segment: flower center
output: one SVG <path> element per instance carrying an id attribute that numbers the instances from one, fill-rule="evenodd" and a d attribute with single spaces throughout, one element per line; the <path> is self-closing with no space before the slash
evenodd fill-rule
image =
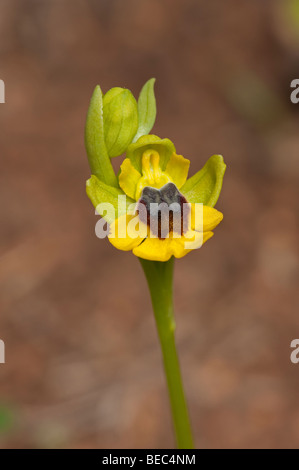
<path id="1" fill-rule="evenodd" d="M 142 176 L 139 181 L 137 185 L 136 192 L 136 199 L 137 201 L 140 197 L 143 189 L 148 186 L 155 188 L 160 188 L 167 183 L 171 181 L 169 177 L 163 172 L 160 166 L 160 156 L 158 152 L 152 149 L 148 149 L 143 153 L 141 163 L 142 161 Z"/>
<path id="2" fill-rule="evenodd" d="M 187 232 L 190 209 L 189 205 L 185 197 L 178 190 L 174 183 L 169 182 L 160 189 L 148 186 L 143 188 L 140 199 L 138 201 L 137 206 L 137 210 L 140 220 L 149 227 L 154 236 L 158 237 L 161 239 L 167 238 L 170 234 L 176 233 L 180 236 Z"/>

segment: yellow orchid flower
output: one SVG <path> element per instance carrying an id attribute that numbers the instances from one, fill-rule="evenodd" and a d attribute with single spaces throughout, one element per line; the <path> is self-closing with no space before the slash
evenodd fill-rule
<path id="1" fill-rule="evenodd" d="M 139 137 L 137 142 L 128 146 L 127 155 L 120 167 L 118 195 L 125 194 L 131 204 L 131 209 L 117 215 L 110 225 L 109 240 L 114 247 L 124 251 L 131 251 L 140 258 L 156 261 L 167 261 L 172 257 L 181 258 L 194 249 L 199 247 L 213 236 L 213 229 L 219 224 L 223 217 L 222 213 L 207 204 L 203 204 L 201 221 L 196 226 L 195 213 L 197 203 L 203 203 L 202 197 L 203 181 L 199 185 L 196 177 L 187 181 L 190 161 L 182 156 L 177 155 L 173 143 L 168 139 L 162 139 L 153 135 Z M 172 226 L 173 213 L 169 211 L 169 229 L 165 236 L 151 231 L 150 220 L 156 218 L 150 206 L 152 202 L 169 206 L 174 203 L 179 205 L 181 209 L 181 218 L 180 231 Z M 104 199 L 95 186 L 95 175 L 87 183 L 87 193 L 96 206 Z M 215 185 L 219 193 L 225 166 L 220 156 L 215 156 L 211 158 L 217 162 L 218 170 L 215 175 Z M 189 206 L 188 222 L 183 225 L 183 206 Z M 133 222 L 135 218 L 134 227 L 139 222 L 139 231 L 136 237 L 136 231 L 128 230 Z M 146 210 L 146 215 L 142 218 L 140 214 L 141 203 Z M 158 220 L 158 233 L 163 224 L 163 220 Z M 206 172 L 211 179 L 211 172 L 207 168 Z M 207 176 L 201 175 L 206 183 Z M 161 219 L 161 214 L 157 213 L 156 217 Z M 101 182 L 97 180 L 97 185 L 101 187 Z M 135 209 L 132 214 L 132 203 Z M 214 196 L 210 194 L 210 200 Z"/>

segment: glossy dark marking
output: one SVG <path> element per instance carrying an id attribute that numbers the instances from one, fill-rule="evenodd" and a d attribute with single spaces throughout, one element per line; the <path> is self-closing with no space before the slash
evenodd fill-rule
<path id="1" fill-rule="evenodd" d="M 179 234 L 183 234 L 186 231 L 188 222 L 189 209 L 188 205 L 182 206 L 188 202 L 185 197 L 178 190 L 174 183 L 168 183 L 159 189 L 151 187 L 145 187 L 143 190 L 137 205 L 137 209 L 140 219 L 150 227 L 155 228 L 154 232 L 156 235 L 156 230 L 159 238 L 164 238 L 170 233 L 175 232 Z M 145 207 L 141 208 L 141 203 Z"/>

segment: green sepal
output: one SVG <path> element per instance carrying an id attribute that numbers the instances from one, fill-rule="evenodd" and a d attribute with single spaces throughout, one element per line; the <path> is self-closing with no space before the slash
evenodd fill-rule
<path id="1" fill-rule="evenodd" d="M 152 149 L 157 151 L 160 156 L 160 166 L 162 170 L 165 170 L 168 161 L 173 153 L 177 152 L 174 145 L 168 138 L 162 139 L 154 135 L 144 135 L 139 138 L 137 142 L 130 145 L 127 150 L 127 157 L 130 158 L 132 165 L 142 174 L 142 163 L 141 161 L 143 153 L 148 149 Z"/>
<path id="2" fill-rule="evenodd" d="M 104 128 L 105 142 L 109 157 L 116 157 L 124 153 L 129 145 L 132 141 L 136 133 L 138 126 L 138 113 L 136 100 L 130 91 L 130 90 L 118 87 L 116 87 L 109 90 L 103 97 L 103 110 Z"/>
<path id="3" fill-rule="evenodd" d="M 103 111 L 102 92 L 100 86 L 96 86 L 91 99 L 87 115 L 85 130 L 85 145 L 91 171 L 91 173 L 97 176 L 102 181 L 109 185 L 117 187 L 119 185 L 115 174 L 106 148 L 104 136 Z"/>
<path id="4" fill-rule="evenodd" d="M 121 189 L 114 187 L 108 185 L 99 180 L 95 175 L 91 175 L 90 179 L 86 183 L 86 192 L 93 205 L 97 211 L 108 223 L 112 223 L 115 219 L 126 213 L 130 205 L 137 202 L 127 196 L 126 197 L 126 205 L 124 208 L 120 208 L 118 202 L 118 196 L 124 196 L 125 194 Z M 108 203 L 112 205 L 114 209 L 114 213 L 115 217 L 110 215 L 104 208 L 99 206 L 99 204 L 104 204 Z"/>
<path id="5" fill-rule="evenodd" d="M 219 197 L 221 191 L 223 179 L 226 167 L 226 166 L 221 155 L 213 155 L 206 163 L 203 168 L 190 178 L 186 182 L 180 190 L 189 203 L 201 203 L 208 206 L 214 207 Z"/>
<path id="6" fill-rule="evenodd" d="M 153 127 L 155 122 L 156 116 L 156 101 L 154 91 L 155 77 L 146 82 L 141 91 L 138 100 L 138 130 L 132 142 L 136 142 L 140 137 L 149 133 Z"/>

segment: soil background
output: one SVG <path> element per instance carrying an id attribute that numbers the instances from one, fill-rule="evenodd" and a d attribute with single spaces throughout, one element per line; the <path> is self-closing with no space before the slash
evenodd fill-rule
<path id="1" fill-rule="evenodd" d="M 5 341 L 6 363 L 0 366 L 0 448 L 173 448 L 174 442 L 160 353 L 147 287 L 138 261 L 132 254 L 116 251 L 107 240 L 97 240 L 94 231 L 97 218 L 84 190 L 89 171 L 83 140 L 85 118 L 91 93 L 98 82 L 104 91 L 116 85 L 130 88 L 137 97 L 144 81 L 155 76 L 158 113 L 153 133 L 173 140 L 178 152 L 191 160 L 191 175 L 200 169 L 211 154 L 222 153 L 228 166 L 218 207 L 225 215 L 213 238 L 202 249 L 176 262 L 175 289 L 177 340 L 196 441 L 198 448 L 290 448 L 299 446 L 299 366 L 290 362 L 290 342 L 299 336 L 298 288 L 299 256 L 298 246 L 299 106 L 290 102 L 290 82 L 299 76 L 299 8 L 297 0 L 237 0 L 0 0 L 0 77 L 6 84 L 6 103 L 0 105 L 0 338 Z M 113 160 L 118 168 L 122 158 Z"/>

